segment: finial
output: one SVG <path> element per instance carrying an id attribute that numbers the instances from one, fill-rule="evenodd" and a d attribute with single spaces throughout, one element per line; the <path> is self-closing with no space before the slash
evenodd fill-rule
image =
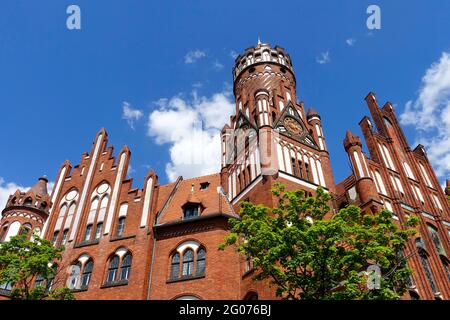
<path id="1" fill-rule="evenodd" d="M 263 44 L 262 43 L 260 39 L 260 36 L 258 36 L 258 40 L 257 44 L 259 45 Z"/>

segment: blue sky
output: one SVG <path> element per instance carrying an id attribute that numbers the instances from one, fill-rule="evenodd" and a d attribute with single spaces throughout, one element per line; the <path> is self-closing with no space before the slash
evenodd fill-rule
<path id="1" fill-rule="evenodd" d="M 0 194 L 18 186 L 31 186 L 40 175 L 46 174 L 52 182 L 62 162 L 68 158 L 75 166 L 84 151 L 89 151 L 96 132 L 102 127 L 106 128 L 117 153 L 125 143 L 132 151 L 132 173 L 135 187 L 142 187 L 142 181 L 150 166 L 157 172 L 162 182 L 167 182 L 171 174 L 187 172 L 175 164 L 168 171 L 167 164 L 176 162 L 170 148 L 181 142 L 163 138 L 165 133 L 156 123 L 163 112 L 177 110 L 175 121 L 164 126 L 177 128 L 184 119 L 180 115 L 182 110 L 201 112 L 198 107 L 230 106 L 232 55 L 256 43 L 258 36 L 265 42 L 284 47 L 291 54 L 297 79 L 298 99 L 317 109 L 321 114 L 336 181 L 340 181 L 350 173 L 347 157 L 341 144 L 347 128 L 360 135 L 358 123 L 368 111 L 363 99 L 369 91 L 375 91 L 380 104 L 391 100 L 400 116 L 408 103 L 410 107 L 404 117 L 405 131 L 410 143 L 423 142 L 441 145 L 432 154 L 442 180 L 449 176 L 450 166 L 443 159 L 450 159 L 449 121 L 436 126 L 425 121 L 432 115 L 439 121 L 450 115 L 450 68 L 445 53 L 450 53 L 450 2 L 442 0 L 430 1 L 282 1 L 146 1 L 128 0 L 89 1 L 85 0 L 34 1 L 2 0 L 0 4 L 0 124 Z M 382 30 L 368 30 L 366 26 L 367 8 L 372 3 L 381 7 Z M 67 30 L 66 25 L 66 9 L 71 3 L 81 7 L 81 30 Z M 134 117 L 134 123 L 124 119 L 124 101 Z M 431 95 L 436 104 L 433 110 L 427 111 L 424 105 Z M 208 130 L 212 136 L 218 125 L 213 123 Z M 317 63 L 324 54 L 330 58 L 324 63 Z"/>

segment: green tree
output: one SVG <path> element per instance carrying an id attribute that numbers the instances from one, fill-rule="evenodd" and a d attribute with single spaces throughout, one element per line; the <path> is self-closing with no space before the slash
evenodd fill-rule
<path id="1" fill-rule="evenodd" d="M 50 290 L 44 286 L 31 286 L 38 276 L 45 282 L 54 281 L 58 271 L 54 266 L 57 266 L 56 262 L 61 259 L 61 253 L 65 248 L 55 248 L 50 241 L 34 236 L 32 241 L 26 239 L 26 235 L 24 234 L 11 237 L 9 241 L 0 244 L 0 283 L 10 283 L 13 287 L 11 294 L 11 299 L 32 300 L 73 300 L 74 296 L 69 288 L 62 288 Z"/>
<path id="2" fill-rule="evenodd" d="M 391 212 L 384 210 L 374 215 L 362 214 L 360 208 L 352 205 L 338 212 L 326 220 L 324 215 L 330 211 L 328 204 L 332 197 L 319 188 L 315 197 L 306 197 L 303 190 L 287 191 L 283 185 L 277 184 L 272 191 L 278 202 L 277 207 L 272 209 L 262 205 L 255 205 L 245 201 L 242 205 L 240 213 L 241 219 L 230 219 L 231 232 L 219 247 L 222 251 L 226 246 L 234 245 L 238 252 L 252 259 L 255 272 L 254 280 L 270 279 L 275 286 L 277 296 L 288 299 L 398 299 L 407 289 L 411 271 L 406 264 L 405 244 L 416 232 L 414 228 L 418 222 L 417 217 L 411 217 L 401 229 L 393 221 Z M 364 273 L 370 265 L 379 267 L 382 276 L 377 278 L 372 274 Z M 368 279 L 379 279 L 379 285 L 368 288 Z"/>

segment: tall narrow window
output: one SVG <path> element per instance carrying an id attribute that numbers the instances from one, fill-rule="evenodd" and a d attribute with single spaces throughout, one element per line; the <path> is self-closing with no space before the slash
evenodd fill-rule
<path id="1" fill-rule="evenodd" d="M 111 260 L 109 265 L 107 279 L 107 283 L 111 283 L 115 281 L 118 269 L 119 264 L 119 260 L 118 256 L 114 256 Z"/>
<path id="2" fill-rule="evenodd" d="M 296 160 L 293 156 L 291 159 L 292 171 L 293 175 L 297 175 L 297 165 Z"/>
<path id="3" fill-rule="evenodd" d="M 441 256 L 441 260 L 443 264 L 445 270 L 448 278 L 450 282 L 450 266 L 449 262 L 446 258 L 442 257 Z"/>
<path id="4" fill-rule="evenodd" d="M 61 245 L 65 245 L 67 240 L 68 231 L 70 230 L 66 229 L 63 232 L 61 241 Z"/>
<path id="5" fill-rule="evenodd" d="M 77 289 L 79 288 L 79 284 L 81 268 L 81 264 L 82 263 L 78 262 L 74 265 L 72 265 L 71 270 L 69 281 L 69 288 L 72 289 Z"/>
<path id="6" fill-rule="evenodd" d="M 190 249 L 189 249 L 185 251 L 183 255 L 183 265 L 182 274 L 184 277 L 189 276 L 190 276 L 193 274 L 194 264 L 194 254 L 192 250 Z"/>
<path id="7" fill-rule="evenodd" d="M 91 278 L 93 267 L 93 262 L 90 260 L 85 264 L 84 269 L 82 274 L 82 278 L 81 285 L 83 288 L 87 288 L 89 284 Z"/>
<path id="8" fill-rule="evenodd" d="M 124 217 L 120 217 L 122 218 L 119 218 L 116 232 L 116 236 L 120 237 L 121 236 L 122 236 L 124 231 L 126 218 Z"/>
<path id="9" fill-rule="evenodd" d="M 416 241 L 416 245 L 421 263 L 430 286 L 433 292 L 438 292 L 437 288 L 431 269 L 428 259 L 427 254 L 423 248 L 423 243 L 421 239 L 417 239 Z"/>
<path id="10" fill-rule="evenodd" d="M 95 238 L 96 240 L 100 238 L 102 232 L 102 228 L 103 224 L 102 222 L 99 222 L 96 227 L 95 234 Z"/>
<path id="11" fill-rule="evenodd" d="M 46 289 L 45 287 L 46 292 L 50 291 L 52 289 L 55 277 L 57 273 L 58 267 L 57 263 L 52 266 L 52 273 L 48 275 L 48 276 L 46 284 Z"/>
<path id="12" fill-rule="evenodd" d="M 57 239 L 58 239 L 59 231 L 55 231 L 57 232 L 54 232 L 52 240 L 52 244 L 55 245 L 56 245 Z"/>
<path id="13" fill-rule="evenodd" d="M 90 239 L 92 227 L 92 225 L 90 224 L 86 226 L 85 234 L 84 237 L 84 241 L 89 241 Z"/>
<path id="14" fill-rule="evenodd" d="M 171 265 L 171 277 L 172 279 L 176 279 L 179 277 L 180 267 L 180 255 L 177 253 L 173 255 Z"/>
<path id="15" fill-rule="evenodd" d="M 21 226 L 20 233 L 18 234 L 23 235 L 27 235 L 29 234 L 32 227 L 31 224 L 27 223 L 26 223 Z"/>
<path id="16" fill-rule="evenodd" d="M 39 274 L 40 275 L 37 275 L 34 286 L 34 288 L 41 287 L 43 286 L 45 280 L 43 276 Z"/>
<path id="17" fill-rule="evenodd" d="M 203 275 L 205 272 L 205 251 L 204 249 L 200 249 L 197 254 L 197 261 L 196 274 L 199 275 Z"/>
<path id="18" fill-rule="evenodd" d="M 130 275 L 132 261 L 132 257 L 131 254 L 127 254 L 123 259 L 122 261 L 121 270 L 121 280 L 128 280 Z"/>
<path id="19" fill-rule="evenodd" d="M 305 163 L 306 178 L 309 182 L 311 180 L 310 175 L 309 164 L 307 163 Z"/>
<path id="20" fill-rule="evenodd" d="M 427 224 L 427 227 L 437 251 L 440 255 L 446 256 L 446 253 L 443 246 L 439 236 L 438 231 L 434 226 Z"/>

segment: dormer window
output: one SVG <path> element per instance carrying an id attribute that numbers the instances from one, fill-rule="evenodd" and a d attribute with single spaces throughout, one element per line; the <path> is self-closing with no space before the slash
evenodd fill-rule
<path id="1" fill-rule="evenodd" d="M 190 219 L 195 217 L 199 215 L 199 205 L 197 204 L 187 204 L 183 209 L 183 219 Z"/>
<path id="2" fill-rule="evenodd" d="M 33 203 L 32 199 L 30 198 L 32 197 L 29 197 L 25 199 L 24 204 L 24 205 L 29 206 L 31 206 Z"/>

